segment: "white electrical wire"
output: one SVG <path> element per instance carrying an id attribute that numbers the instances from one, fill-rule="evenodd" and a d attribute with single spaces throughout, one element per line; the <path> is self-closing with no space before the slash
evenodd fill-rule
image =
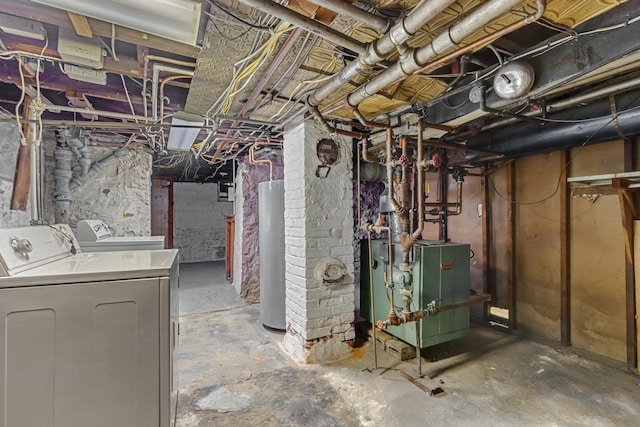
<path id="1" fill-rule="evenodd" d="M 138 123 L 138 121 L 131 99 L 125 81 L 124 77 L 121 73 L 120 75 L 121 79 L 126 96 L 131 112 L 134 117 L 136 123 Z"/>

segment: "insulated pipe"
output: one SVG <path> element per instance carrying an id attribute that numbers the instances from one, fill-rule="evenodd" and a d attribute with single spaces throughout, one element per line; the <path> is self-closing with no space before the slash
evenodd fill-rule
<path id="1" fill-rule="evenodd" d="M 194 76 L 194 71 L 167 65 L 156 63 L 153 65 L 152 86 L 152 118 L 154 122 L 158 120 L 158 98 L 159 80 L 160 72 L 169 72 L 174 73 L 178 75 L 185 76 Z"/>
<path id="2" fill-rule="evenodd" d="M 423 1 L 412 10 L 406 17 L 396 24 L 381 38 L 367 45 L 366 51 L 336 74 L 326 83 L 309 96 L 308 103 L 317 106 L 325 99 L 333 94 L 357 75 L 369 69 L 380 62 L 397 48 L 403 44 L 429 21 L 434 18 L 452 4 L 456 0 L 433 0 L 429 1 Z M 340 0 L 339 3 L 347 4 Z"/>
<path id="3" fill-rule="evenodd" d="M 623 82 L 618 83 L 598 89 L 589 91 L 589 92 L 551 103 L 546 105 L 546 113 L 550 113 L 564 110 L 579 104 L 588 103 L 601 98 L 634 89 L 640 85 L 640 76 Z M 482 131 L 485 131 L 521 122 L 519 118 L 510 117 L 506 119 L 492 122 L 482 127 Z M 542 109 L 536 109 L 519 114 L 519 116 L 536 117 L 542 114 Z M 451 137 L 464 139 L 475 135 L 466 132 L 459 135 L 451 135 Z M 450 137 L 445 138 L 450 139 Z"/>
<path id="4" fill-rule="evenodd" d="M 561 120 L 570 122 L 547 122 L 543 125 L 530 122 L 525 122 L 515 126 L 501 128 L 494 131 L 481 134 L 466 141 L 472 147 L 485 148 L 489 147 L 497 152 L 503 153 L 505 157 L 515 157 L 565 148 L 580 145 L 608 141 L 620 138 L 611 110 L 611 105 L 608 99 L 602 99 L 590 105 L 550 116 L 550 120 Z M 618 112 L 617 121 L 623 134 L 628 137 L 640 134 L 640 102 L 640 91 L 634 91 L 621 95 L 616 98 L 618 110 L 628 110 Z M 467 153 L 466 157 L 470 162 L 484 160 L 483 155 L 476 153 Z"/>
<path id="5" fill-rule="evenodd" d="M 368 12 L 343 0 L 310 0 L 310 2 L 351 18 L 368 25 L 377 30 L 380 34 L 387 32 L 391 25 L 391 21 Z"/>
<path id="6" fill-rule="evenodd" d="M 270 0 L 240 0 L 240 2 L 276 17 L 319 36 L 359 54 L 365 52 L 365 47 L 363 43 L 344 34 L 334 29 L 296 12 L 284 6 L 282 6 Z"/>
<path id="7" fill-rule="evenodd" d="M 461 20 L 434 38 L 431 43 L 423 47 L 411 50 L 405 55 L 401 56 L 400 60 L 368 83 L 360 87 L 347 97 L 348 104 L 354 107 L 358 106 L 362 101 L 379 92 L 388 86 L 430 65 L 430 61 L 457 48 L 462 41 L 490 23 L 494 19 L 503 15 L 522 2 L 522 0 L 494 0 L 478 7 Z M 545 0 L 537 0 L 538 10 L 534 15 L 529 15 L 511 27 L 515 28 L 528 24 L 542 15 L 546 6 Z M 466 52 L 473 47 L 468 46 L 457 51 L 456 55 Z"/>

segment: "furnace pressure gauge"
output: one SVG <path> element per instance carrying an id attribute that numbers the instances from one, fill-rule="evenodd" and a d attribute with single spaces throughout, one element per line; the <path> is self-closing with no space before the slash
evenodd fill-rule
<path id="1" fill-rule="evenodd" d="M 527 63 L 519 61 L 514 61 L 503 66 L 498 69 L 493 82 L 494 91 L 500 98 L 507 99 L 516 99 L 526 94 L 532 88 L 534 81 L 534 69 Z"/>

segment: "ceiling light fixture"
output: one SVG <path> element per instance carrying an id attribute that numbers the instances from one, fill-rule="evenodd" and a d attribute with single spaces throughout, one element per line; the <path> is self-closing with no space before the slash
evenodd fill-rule
<path id="1" fill-rule="evenodd" d="M 167 149 L 177 151 L 189 151 L 196 140 L 204 123 L 203 118 L 197 115 L 183 112 L 176 112 L 172 118 L 171 127 L 167 144 Z"/>
<path id="2" fill-rule="evenodd" d="M 196 46 L 201 15 L 201 3 L 188 0 L 114 0 L 110 1 L 98 0 L 30 0 L 34 2 L 83 15 L 100 20 L 179 42 Z"/>

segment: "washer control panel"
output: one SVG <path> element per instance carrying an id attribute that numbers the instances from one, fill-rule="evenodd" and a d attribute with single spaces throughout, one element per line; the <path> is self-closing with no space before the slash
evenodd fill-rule
<path id="1" fill-rule="evenodd" d="M 78 245 L 70 228 L 65 224 L 57 225 L 44 225 L 28 227 L 0 229 L 0 277 L 13 275 L 72 255 Z"/>

